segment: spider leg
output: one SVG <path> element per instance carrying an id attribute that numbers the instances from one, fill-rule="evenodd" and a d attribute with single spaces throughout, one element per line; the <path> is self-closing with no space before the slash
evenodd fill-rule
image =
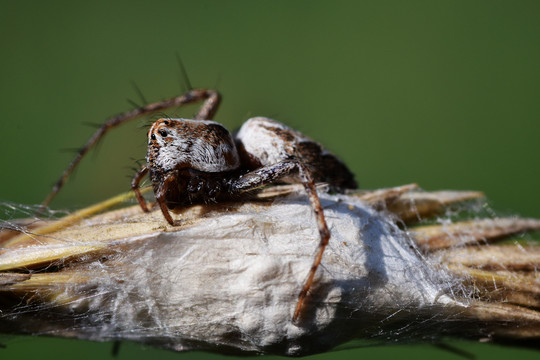
<path id="1" fill-rule="evenodd" d="M 195 115 L 195 120 L 212 120 L 218 108 L 221 101 L 221 97 L 217 91 L 213 90 L 203 90 L 206 92 L 204 97 L 200 97 L 194 101 L 199 101 L 204 98 L 204 101 L 196 116 Z M 195 91 L 194 89 L 189 92 Z"/>
<path id="2" fill-rule="evenodd" d="M 156 200 L 159 205 L 163 215 L 169 224 L 174 226 L 174 221 L 170 214 L 169 210 L 166 204 L 166 195 L 168 190 L 170 186 L 175 184 L 176 180 L 176 176 L 172 173 L 168 173 L 163 180 L 159 185 L 157 190 L 155 193 Z"/>
<path id="3" fill-rule="evenodd" d="M 143 106 L 124 113 L 119 114 L 110 118 L 93 134 L 64 171 L 53 187 L 51 191 L 41 205 L 41 210 L 48 206 L 53 199 L 60 190 L 68 178 L 87 152 L 111 129 L 141 116 L 165 110 L 169 108 L 202 101 L 204 102 L 196 117 L 199 120 L 210 120 L 215 113 L 220 102 L 220 97 L 219 93 L 213 90 L 205 89 L 193 89 L 180 96 L 149 104 Z"/>
<path id="4" fill-rule="evenodd" d="M 297 304 L 292 319 L 295 323 L 302 310 L 307 295 L 312 285 L 317 270 L 320 264 L 326 247 L 330 238 L 330 232 L 326 223 L 322 207 L 309 169 L 301 162 L 297 160 L 287 160 L 276 164 L 264 167 L 251 172 L 245 175 L 233 184 L 232 183 L 233 191 L 244 192 L 252 190 L 275 182 L 281 178 L 291 175 L 296 172 L 306 191 L 309 197 L 310 203 L 316 218 L 320 239 L 317 251 L 306 280 L 298 297 Z"/>
<path id="5" fill-rule="evenodd" d="M 144 176 L 148 173 L 148 169 L 147 165 L 144 165 L 134 176 L 131 183 L 132 190 L 133 190 L 140 205 L 140 206 L 144 212 L 149 212 L 146 202 L 141 194 L 140 190 L 139 185 Z"/>

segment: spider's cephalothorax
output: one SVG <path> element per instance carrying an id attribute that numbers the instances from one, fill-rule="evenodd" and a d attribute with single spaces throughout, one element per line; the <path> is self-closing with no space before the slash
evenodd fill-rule
<path id="1" fill-rule="evenodd" d="M 215 202 L 227 198 L 230 191 L 230 184 L 229 177 L 237 172 L 240 167 L 240 160 L 231 134 L 221 124 L 211 121 L 180 119 L 160 119 L 153 124 L 148 135 L 148 143 L 147 164 L 154 191 L 159 201 L 164 201 L 168 208 L 172 209 L 180 205 L 210 202 Z M 167 213 L 166 218 L 172 224 Z"/>
<path id="2" fill-rule="evenodd" d="M 293 315 L 293 322 L 299 317 L 306 296 L 312 284 L 330 235 L 315 186 L 315 181 L 328 183 L 334 191 L 357 188 L 354 176 L 340 160 L 317 143 L 298 132 L 276 121 L 261 117 L 253 118 L 246 121 L 234 138 L 225 127 L 211 120 L 220 102 L 220 95 L 211 89 L 193 89 L 178 97 L 147 105 L 113 117 L 103 124 L 89 140 L 64 172 L 43 204 L 47 205 L 56 194 L 87 151 L 99 141 L 109 129 L 142 115 L 152 113 L 176 106 L 204 101 L 194 120 L 182 119 L 160 119 L 153 124 L 148 134 L 147 164 L 140 169 L 132 180 L 132 187 L 143 210 L 150 211 L 138 187 L 142 178 L 149 173 L 157 203 L 168 223 L 175 226 L 170 210 L 184 205 L 242 199 L 247 194 L 267 185 L 278 183 L 302 183 L 305 189 L 316 217 L 320 241 L 313 263 L 298 298 L 298 302 Z"/>

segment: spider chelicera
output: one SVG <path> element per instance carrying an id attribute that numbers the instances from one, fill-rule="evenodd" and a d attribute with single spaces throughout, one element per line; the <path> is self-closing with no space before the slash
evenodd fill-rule
<path id="1" fill-rule="evenodd" d="M 91 137 L 66 169 L 42 205 L 46 207 L 58 192 L 84 155 L 112 128 L 140 116 L 187 104 L 204 101 L 194 120 L 163 118 L 154 122 L 148 133 L 148 150 L 145 165 L 137 172 L 132 181 L 132 188 L 143 211 L 149 211 L 145 201 L 140 192 L 139 185 L 145 175 L 149 174 L 157 202 L 167 223 L 176 225 L 169 210 L 182 206 L 221 201 L 241 201 L 254 191 L 268 185 L 278 183 L 300 183 L 304 186 L 316 218 L 320 239 L 317 251 L 307 278 L 300 292 L 292 320 L 297 321 L 330 237 L 329 231 L 315 186 L 315 182 L 325 182 L 336 192 L 357 188 L 353 175 L 340 160 L 317 143 L 295 130 L 269 118 L 258 117 L 247 120 L 235 136 L 219 123 L 211 121 L 220 103 L 220 93 L 207 89 L 192 89 L 183 95 L 159 102 L 146 105 L 108 119 Z"/>

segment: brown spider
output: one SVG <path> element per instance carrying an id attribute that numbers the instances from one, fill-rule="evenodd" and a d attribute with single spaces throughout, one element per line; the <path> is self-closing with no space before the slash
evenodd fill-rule
<path id="1" fill-rule="evenodd" d="M 315 187 L 315 182 L 326 182 L 336 191 L 357 188 L 353 175 L 343 163 L 319 144 L 287 126 L 268 118 L 258 117 L 247 120 L 235 136 L 220 124 L 211 120 L 220 103 L 220 96 L 216 91 L 204 89 L 194 89 L 179 97 L 147 105 L 111 118 L 104 123 L 88 141 L 62 175 L 42 205 L 47 206 L 85 154 L 110 129 L 139 116 L 194 102 L 204 101 L 194 120 L 162 118 L 154 122 L 148 133 L 147 163 L 137 172 L 132 181 L 132 188 L 143 211 L 149 211 L 139 189 L 139 183 L 148 172 L 157 202 L 168 224 L 176 225 L 168 210 L 193 204 L 243 199 L 250 193 L 264 186 L 278 182 L 302 183 L 307 193 L 316 218 L 320 237 L 320 243 L 308 276 L 300 293 L 293 317 L 293 322 L 298 319 L 306 296 L 310 288 L 328 242 L 330 235 Z"/>

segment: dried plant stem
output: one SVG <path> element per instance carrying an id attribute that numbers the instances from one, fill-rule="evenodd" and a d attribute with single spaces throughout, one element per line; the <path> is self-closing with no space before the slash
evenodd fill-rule
<path id="1" fill-rule="evenodd" d="M 298 324 L 291 321 L 297 298 L 317 245 L 317 231 L 311 210 L 297 186 L 272 187 L 247 203 L 232 203 L 191 207 L 175 215 L 181 226 L 170 226 L 157 211 L 143 214 L 137 206 L 95 214 L 128 199 L 132 195 L 123 195 L 28 232 L 15 236 L 0 233 L 0 325 L 4 332 L 52 335 L 97 340 L 132 340 L 175 350 L 202 349 L 221 352 L 266 353 L 294 356 L 326 351 L 350 339 L 359 338 L 376 341 L 425 339 L 435 341 L 444 336 L 496 341 L 526 341 L 537 346 L 540 340 L 540 247 L 491 244 L 511 235 L 540 229 L 540 220 L 514 218 L 466 220 L 442 225 L 422 225 L 404 230 L 400 228 L 406 222 L 409 226 L 441 213 L 450 205 L 481 198 L 479 192 L 422 192 L 413 184 L 394 188 L 336 196 L 320 194 L 332 236 Z"/>

